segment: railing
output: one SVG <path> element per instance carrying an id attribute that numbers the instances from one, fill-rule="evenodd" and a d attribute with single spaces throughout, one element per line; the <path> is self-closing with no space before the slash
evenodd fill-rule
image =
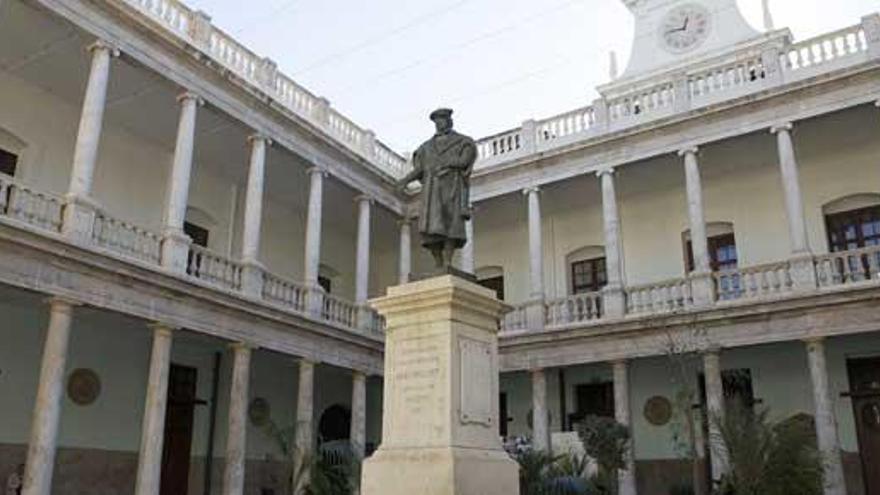
<path id="1" fill-rule="evenodd" d="M 304 312 L 307 308 L 308 289 L 302 285 L 275 275 L 265 272 L 263 278 L 262 296 L 264 300 L 286 306 L 298 312 Z"/>
<path id="2" fill-rule="evenodd" d="M 880 282 L 880 246 L 872 246 L 866 248 L 817 256 L 816 261 L 816 267 L 819 287 L 832 287 L 870 281 Z"/>
<path id="3" fill-rule="evenodd" d="M 23 185 L 4 175 L 0 174 L 0 214 L 27 224 L 59 233 L 61 226 L 63 202 L 61 198 L 35 190 Z"/>
<path id="4" fill-rule="evenodd" d="M 516 130 L 485 138 L 477 142 L 478 156 L 478 160 L 488 160 L 497 157 L 507 156 L 515 153 L 522 149 L 524 142 L 521 128 Z"/>
<path id="5" fill-rule="evenodd" d="M 594 107 L 588 106 L 543 120 L 537 123 L 537 142 L 540 144 L 566 137 L 583 133 L 588 131 L 596 124 L 596 117 Z"/>
<path id="6" fill-rule="evenodd" d="M 360 154 L 393 177 L 398 178 L 406 173 L 406 161 L 386 147 L 378 158 L 369 150 L 361 146 L 368 133 L 328 105 L 326 101 L 314 95 L 278 71 L 274 63 L 258 55 L 226 33 L 212 25 L 209 17 L 200 12 L 194 11 L 177 0 L 124 0 L 140 12 L 207 54 L 224 67 L 246 81 L 262 89 L 287 109 L 323 129 L 353 151 Z"/>
<path id="7" fill-rule="evenodd" d="M 526 309 L 525 305 L 514 306 L 511 311 L 505 314 L 501 320 L 500 325 L 500 330 L 503 332 L 507 332 L 525 330 L 528 326 L 527 322 Z"/>
<path id="8" fill-rule="evenodd" d="M 325 293 L 323 300 L 323 311 L 322 315 L 324 319 L 348 327 L 355 328 L 357 324 L 358 307 L 353 303 Z"/>
<path id="9" fill-rule="evenodd" d="M 644 90 L 638 91 L 632 94 L 621 97 L 611 100 L 608 104 L 608 111 L 609 121 L 613 122 L 624 119 L 637 117 L 652 113 L 662 109 L 670 108 L 674 105 L 675 97 L 673 83 L 669 81 Z"/>
<path id="10" fill-rule="evenodd" d="M 160 263 L 161 238 L 159 235 L 129 223 L 114 218 L 99 210 L 96 214 L 92 232 L 92 238 L 96 245 L 100 246 L 125 255 L 147 262 L 156 264 Z"/>
<path id="11" fill-rule="evenodd" d="M 768 76 L 761 57 L 754 57 L 718 67 L 694 73 L 688 76 L 687 87 L 690 98 L 696 103 L 701 99 L 763 82 Z"/>
<path id="12" fill-rule="evenodd" d="M 671 312 L 690 308 L 693 304 L 690 281 L 686 279 L 674 279 L 667 281 L 646 285 L 626 288 L 627 310 L 628 314 L 651 314 Z"/>
<path id="13" fill-rule="evenodd" d="M 850 27 L 826 34 L 794 44 L 784 50 L 781 58 L 784 69 L 790 72 L 794 72 L 821 65 L 868 51 L 868 44 L 862 23 Z"/>
<path id="14" fill-rule="evenodd" d="M 716 272 L 713 275 L 718 301 L 764 298 L 785 294 L 791 292 L 793 284 L 790 272 L 790 265 L 786 262 L 777 263 Z"/>
<path id="15" fill-rule="evenodd" d="M 547 302 L 545 306 L 545 320 L 546 326 L 550 327 L 571 324 L 582 323 L 599 319 L 603 316 L 602 297 L 600 292 L 592 292 L 575 295 L 565 298 Z"/>
<path id="16" fill-rule="evenodd" d="M 386 319 L 377 312 L 371 308 L 367 310 L 367 316 L 368 320 L 366 324 L 366 330 L 371 333 L 378 334 L 383 334 L 385 329 L 386 323 Z"/>
<path id="17" fill-rule="evenodd" d="M 226 258 L 197 245 L 191 245 L 187 265 L 187 274 L 193 277 L 213 285 L 232 290 L 241 290 L 242 264 Z"/>

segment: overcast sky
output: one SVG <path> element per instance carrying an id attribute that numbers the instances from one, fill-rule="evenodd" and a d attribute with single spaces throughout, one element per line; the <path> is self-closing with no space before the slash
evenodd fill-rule
<path id="1" fill-rule="evenodd" d="M 426 114 L 440 105 L 456 109 L 456 125 L 462 132 L 481 137 L 518 126 L 525 119 L 546 117 L 589 104 L 596 95 L 594 87 L 609 80 L 609 51 L 618 52 L 621 71 L 625 68 L 632 38 L 633 18 L 620 0 L 185 0 L 187 4 L 211 14 L 215 23 L 259 54 L 273 58 L 282 70 L 317 95 L 328 97 L 332 105 L 363 127 L 374 130 L 380 139 L 398 151 L 410 151 L 433 132 Z M 880 10 L 880 0 L 770 0 L 777 27 L 790 27 L 798 40 L 859 23 L 862 15 Z M 747 19 L 759 30 L 762 26 L 761 0 L 738 0 Z"/>

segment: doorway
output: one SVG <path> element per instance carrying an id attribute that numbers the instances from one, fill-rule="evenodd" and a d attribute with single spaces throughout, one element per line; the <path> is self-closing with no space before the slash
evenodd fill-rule
<path id="1" fill-rule="evenodd" d="M 197 368 L 171 364 L 169 378 L 165 424 L 160 495 L 186 495 L 188 490 L 190 459 L 193 429 L 194 409 L 196 404 Z"/>
<path id="2" fill-rule="evenodd" d="M 866 495 L 880 495 L 880 358 L 847 360 L 853 408 Z"/>

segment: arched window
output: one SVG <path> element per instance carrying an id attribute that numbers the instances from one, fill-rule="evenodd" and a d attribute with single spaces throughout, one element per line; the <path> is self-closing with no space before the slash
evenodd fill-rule
<path id="1" fill-rule="evenodd" d="M 504 280 L 503 268 L 499 266 L 489 266 L 487 267 L 483 267 L 476 270 L 476 276 L 479 284 L 487 288 L 495 291 L 498 299 L 503 301 L 505 297 Z"/>
<path id="2" fill-rule="evenodd" d="M 864 193 L 847 196 L 831 202 L 823 206 L 830 253 L 858 249 L 871 246 L 880 245 L 880 194 L 872 193 Z"/>
<path id="3" fill-rule="evenodd" d="M 569 253 L 566 257 L 568 288 L 571 295 L 591 292 L 598 292 L 607 285 L 607 267 L 604 246 L 586 246 Z"/>
<path id="4" fill-rule="evenodd" d="M 706 224 L 706 229 L 710 262 L 710 270 L 715 271 L 730 270 L 738 268 L 738 256 L 733 224 L 729 222 L 714 222 Z M 688 273 L 693 272 L 695 268 L 694 258 L 690 230 L 686 230 L 682 235 L 685 257 L 685 266 Z"/>

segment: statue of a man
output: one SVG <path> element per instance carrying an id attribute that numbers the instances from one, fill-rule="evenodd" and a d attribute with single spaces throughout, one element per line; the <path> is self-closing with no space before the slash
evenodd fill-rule
<path id="1" fill-rule="evenodd" d="M 435 123 L 436 131 L 434 136 L 418 148 L 413 157 L 413 171 L 400 181 L 399 187 L 403 189 L 415 179 L 422 183 L 419 225 L 423 247 L 430 250 L 438 268 L 450 268 L 455 250 L 462 248 L 467 242 L 465 223 L 471 217 L 470 198 L 470 176 L 477 157 L 477 148 L 474 140 L 453 130 L 452 109 L 440 109 L 430 113 L 430 119 Z"/>

